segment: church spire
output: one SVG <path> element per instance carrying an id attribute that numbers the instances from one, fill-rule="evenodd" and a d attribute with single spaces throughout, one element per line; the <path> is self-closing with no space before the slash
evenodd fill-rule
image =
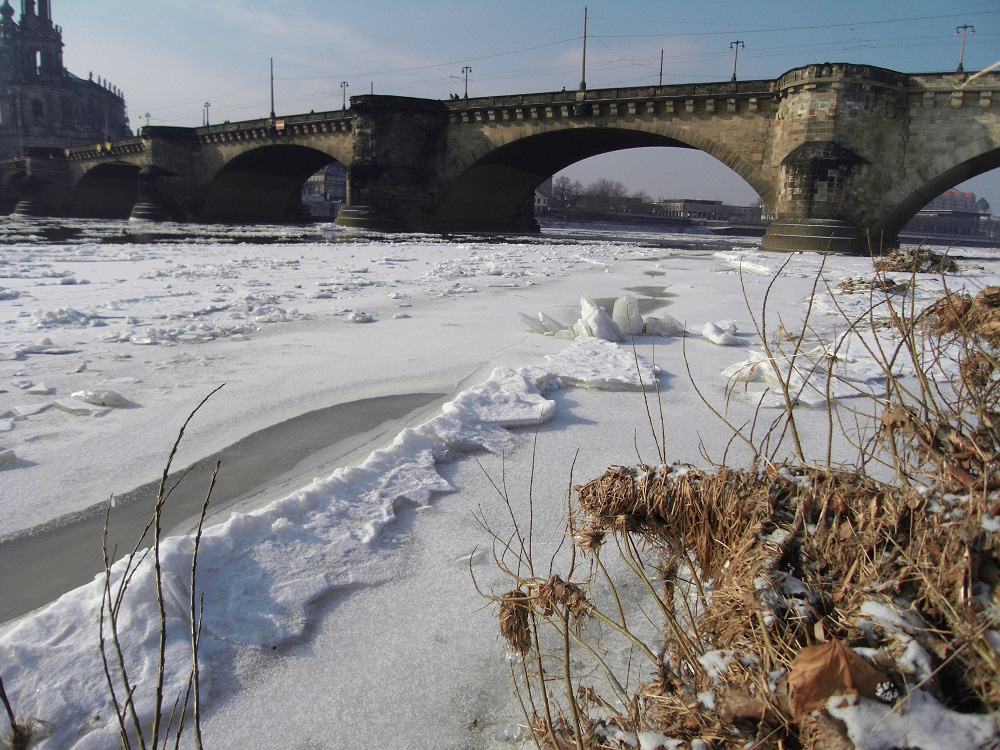
<path id="1" fill-rule="evenodd" d="M 35 14 L 35 0 L 22 0 L 22 17 L 33 17 Z"/>
<path id="2" fill-rule="evenodd" d="M 51 21 L 51 0 L 38 0 L 38 16 L 42 19 Z"/>

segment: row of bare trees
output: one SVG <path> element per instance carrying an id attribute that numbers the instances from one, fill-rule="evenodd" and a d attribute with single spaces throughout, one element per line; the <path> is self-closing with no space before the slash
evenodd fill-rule
<path id="1" fill-rule="evenodd" d="M 564 175 L 554 179 L 550 207 L 565 210 L 615 214 L 653 214 L 650 195 L 642 190 L 630 192 L 625 184 L 619 181 L 606 178 L 601 178 L 585 186 L 579 180 L 573 181 Z"/>

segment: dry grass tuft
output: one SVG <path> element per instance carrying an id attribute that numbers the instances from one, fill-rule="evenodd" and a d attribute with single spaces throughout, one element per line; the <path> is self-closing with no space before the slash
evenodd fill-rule
<path id="1" fill-rule="evenodd" d="M 577 534 L 596 536 L 623 531 L 637 534 L 649 541 L 670 543 L 681 540 L 689 543 L 684 547 L 693 551 L 702 570 L 714 570 L 716 552 L 731 546 L 762 525 L 770 510 L 765 487 L 762 493 L 755 479 L 746 473 L 723 468 L 716 472 L 706 472 L 690 467 L 627 468 L 618 466 L 610 468 L 603 476 L 577 488 L 579 506 L 585 517 L 577 527 Z M 716 530 L 718 544 L 702 533 L 705 528 Z"/>
<path id="2" fill-rule="evenodd" d="M 528 620 L 528 614 L 530 607 L 529 596 L 522 591 L 516 589 L 503 594 L 499 599 L 499 621 L 500 633 L 514 652 L 523 655 L 527 654 L 531 648 L 531 633 Z"/>
<path id="3" fill-rule="evenodd" d="M 33 736 L 32 726 L 30 722 L 20 722 L 12 725 L 8 736 L 4 740 L 4 746 L 10 750 L 28 750 Z"/>
<path id="4" fill-rule="evenodd" d="M 35 733 L 35 728 L 40 725 L 44 726 L 46 723 L 34 718 L 25 719 L 17 717 L 6 691 L 2 678 L 0 678 L 0 701 L 5 711 L 9 726 L 6 736 L 2 738 L 3 746 L 9 750 L 26 750 L 30 745 Z"/>
<path id="5" fill-rule="evenodd" d="M 994 347 L 1000 344 L 1000 287 L 991 286 L 983 289 L 973 297 L 966 293 L 950 293 L 938 301 L 924 313 L 929 318 L 931 331 L 937 335 L 952 334 L 981 337 Z"/>
<path id="6" fill-rule="evenodd" d="M 587 598 L 585 590 L 580 585 L 564 581 L 559 575 L 553 575 L 537 586 L 537 606 L 541 609 L 543 616 L 549 616 L 558 609 L 567 612 L 571 621 L 578 627 L 582 624 L 583 619 L 592 612 L 592 607 Z"/>

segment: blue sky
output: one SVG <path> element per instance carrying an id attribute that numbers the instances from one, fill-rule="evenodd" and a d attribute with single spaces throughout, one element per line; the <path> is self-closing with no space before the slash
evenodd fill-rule
<path id="1" fill-rule="evenodd" d="M 588 6 L 587 87 L 657 84 L 663 50 L 663 83 L 729 80 L 734 65 L 730 42 L 742 40 L 737 71 L 739 78 L 772 78 L 797 66 L 823 61 L 865 63 L 907 72 L 951 71 L 957 67 L 961 40 L 954 28 L 967 23 L 976 29 L 966 40 L 964 69 L 977 70 L 1000 60 L 1000 4 L 995 0 L 928 1 L 848 0 L 832 3 L 809 0 L 668 1 L 454 0 L 52 0 L 54 21 L 63 28 L 66 67 L 84 78 L 91 72 L 124 90 L 133 125 L 151 124 L 200 125 L 208 101 L 211 122 L 265 117 L 270 110 L 269 59 L 274 57 L 276 109 L 279 115 L 341 108 L 345 80 L 348 96 L 370 92 L 438 99 L 463 91 L 462 67 L 469 66 L 469 96 L 576 88 L 580 80 L 584 4 Z M 606 175 L 657 197 L 706 197 L 750 204 L 756 194 L 734 174 L 704 155 L 657 149 L 607 155 L 570 168 L 569 175 L 587 181 Z M 1000 174 L 993 172 L 969 185 L 1000 211 Z"/>

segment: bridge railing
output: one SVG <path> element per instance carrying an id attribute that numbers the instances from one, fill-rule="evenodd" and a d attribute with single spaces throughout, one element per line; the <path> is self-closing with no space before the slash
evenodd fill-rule
<path id="1" fill-rule="evenodd" d="M 751 98 L 774 93 L 776 81 L 772 79 L 761 79 L 733 82 L 700 83 L 673 85 L 592 89 L 584 91 L 572 90 L 448 100 L 443 103 L 451 110 L 460 110 L 472 108 L 494 108 L 526 106 L 575 104 L 582 102 L 639 101 L 722 97 Z"/>
<path id="2" fill-rule="evenodd" d="M 199 135 L 234 133 L 242 131 L 258 131 L 262 129 L 267 129 L 279 131 L 297 126 L 305 126 L 349 122 L 353 117 L 349 110 L 337 110 L 300 114 L 262 118 L 253 120 L 239 121 L 234 123 L 227 121 L 219 124 L 194 128 Z"/>
<path id="3" fill-rule="evenodd" d="M 65 156 L 71 160 L 85 160 L 97 158 L 105 158 L 109 156 L 123 156 L 140 153 L 145 149 L 143 138 L 138 137 L 119 139 L 92 144 L 70 147 L 64 150 Z"/>
<path id="4" fill-rule="evenodd" d="M 25 169 L 27 165 L 27 155 L 19 155 L 0 160 L 0 172 L 5 172 L 21 170 Z"/>

